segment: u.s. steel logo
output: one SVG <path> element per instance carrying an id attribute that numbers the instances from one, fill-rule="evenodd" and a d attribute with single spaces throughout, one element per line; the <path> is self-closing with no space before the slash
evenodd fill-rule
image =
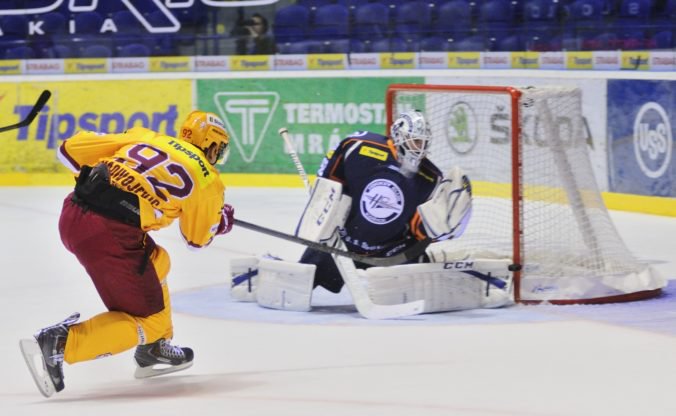
<path id="1" fill-rule="evenodd" d="M 640 168 L 645 175 L 651 178 L 657 178 L 663 175 L 666 171 L 671 161 L 671 156 L 673 143 L 672 130 L 668 116 L 664 108 L 658 102 L 646 102 L 639 110 L 634 121 L 633 135 L 634 137 L 634 151 L 637 162 Z"/>

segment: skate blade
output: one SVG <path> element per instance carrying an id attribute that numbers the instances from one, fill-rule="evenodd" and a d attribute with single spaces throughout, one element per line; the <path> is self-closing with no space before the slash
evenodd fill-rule
<path id="1" fill-rule="evenodd" d="M 186 363 L 174 366 L 168 366 L 160 367 L 161 365 L 152 366 L 144 367 L 137 366 L 134 375 L 135 379 L 141 379 L 159 376 L 176 372 L 189 368 L 193 365 L 193 361 L 191 361 Z"/>
<path id="2" fill-rule="evenodd" d="M 49 398 L 55 393 L 55 387 L 47 370 L 42 352 L 36 340 L 34 339 L 21 339 L 19 344 L 24 360 L 27 365 L 37 387 L 43 396 Z"/>

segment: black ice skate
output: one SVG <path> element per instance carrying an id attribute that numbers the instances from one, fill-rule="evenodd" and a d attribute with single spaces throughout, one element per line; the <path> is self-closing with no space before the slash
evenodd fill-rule
<path id="1" fill-rule="evenodd" d="M 134 375 L 137 379 L 157 376 L 171 373 L 192 367 L 194 355 L 192 349 L 186 347 L 182 347 L 171 345 L 169 341 L 164 339 L 160 339 L 154 343 L 137 346 L 134 357 L 137 367 Z"/>
<path id="2" fill-rule="evenodd" d="M 55 393 L 64 390 L 64 379 L 62 367 L 63 361 L 63 356 L 69 329 L 80 317 L 79 313 L 75 313 L 63 321 L 53 326 L 42 329 L 35 335 L 33 339 L 24 339 L 20 340 L 20 346 L 24 359 L 39 390 L 45 397 L 49 397 Z"/>

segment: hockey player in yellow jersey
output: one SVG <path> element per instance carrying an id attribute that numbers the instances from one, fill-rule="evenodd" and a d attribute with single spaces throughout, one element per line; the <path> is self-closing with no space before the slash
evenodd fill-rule
<path id="1" fill-rule="evenodd" d="M 147 232 L 166 227 L 178 218 L 180 231 L 189 248 L 206 247 L 215 236 L 229 232 L 234 222 L 234 209 L 224 202 L 224 186 L 214 165 L 227 159 L 229 138 L 222 121 L 213 113 L 195 111 L 190 113 L 180 129 L 179 138 L 169 137 L 138 126 L 119 134 L 101 134 L 93 132 L 80 132 L 64 142 L 58 152 L 58 157 L 77 177 L 75 189 L 65 200 L 59 223 L 60 234 L 64 246 L 74 254 L 87 271 L 108 311 L 77 324 L 79 313 L 37 333 L 34 340 L 21 340 L 21 348 L 38 388 L 47 397 L 64 388 L 62 361 L 72 364 L 122 352 L 135 347 L 136 377 L 143 378 L 181 370 L 193 365 L 193 350 L 170 344 L 173 334 L 169 292 L 166 279 L 170 268 L 170 261 L 166 250 L 156 244 Z M 45 372 L 35 367 L 35 357 L 43 359 Z"/>

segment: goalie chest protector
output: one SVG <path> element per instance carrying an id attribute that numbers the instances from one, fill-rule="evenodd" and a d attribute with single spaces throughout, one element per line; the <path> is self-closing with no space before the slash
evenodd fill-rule
<path id="1" fill-rule="evenodd" d="M 428 160 L 424 159 L 417 174 L 409 179 L 399 172 L 399 164 L 387 137 L 369 132 L 359 132 L 343 140 L 325 162 L 319 175 L 343 183 L 343 192 L 352 198 L 352 206 L 346 223 L 343 238 L 350 251 L 366 253 L 378 253 L 401 245 L 414 242 L 408 224 L 417 207 L 428 199 L 441 175 L 440 171 Z"/>

